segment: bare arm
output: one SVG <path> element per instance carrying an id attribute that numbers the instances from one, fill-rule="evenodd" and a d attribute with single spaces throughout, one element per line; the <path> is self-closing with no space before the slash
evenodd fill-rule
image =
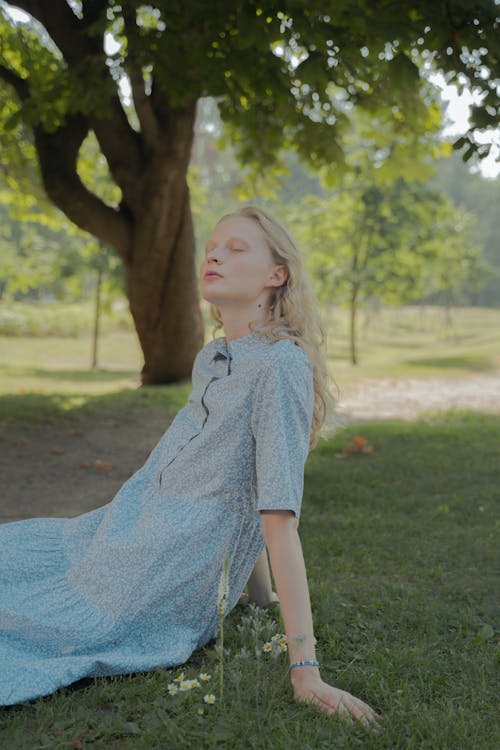
<path id="1" fill-rule="evenodd" d="M 269 556 L 288 642 L 290 662 L 302 660 L 316 660 L 315 642 L 309 593 L 302 548 L 297 528 L 299 522 L 291 510 L 261 510 L 262 531 Z M 367 704 L 348 693 L 333 687 L 322 681 L 318 668 L 310 665 L 291 668 L 290 675 L 295 699 L 307 702 L 311 701 L 328 714 L 337 713 L 340 718 L 352 715 L 366 725 L 381 719 Z"/>

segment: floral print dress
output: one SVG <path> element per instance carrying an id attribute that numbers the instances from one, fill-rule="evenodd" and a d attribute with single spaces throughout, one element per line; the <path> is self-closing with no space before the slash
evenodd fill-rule
<path id="1" fill-rule="evenodd" d="M 217 588 L 227 554 L 230 562 L 226 615 L 235 607 L 264 545 L 259 512 L 265 509 L 291 509 L 299 518 L 314 399 L 312 365 L 304 349 L 288 338 L 272 342 L 254 332 L 228 342 L 222 336 L 211 341 L 198 352 L 192 370 L 192 388 L 187 405 L 180 410 L 143 465 L 123 485 L 109 504 L 78 516 L 65 518 L 34 518 L 0 525 L 0 705 L 13 704 L 45 695 L 84 677 L 130 673 L 183 664 L 193 652 L 218 636 Z"/>

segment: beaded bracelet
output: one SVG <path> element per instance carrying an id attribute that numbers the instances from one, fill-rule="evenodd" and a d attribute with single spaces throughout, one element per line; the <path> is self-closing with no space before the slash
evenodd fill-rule
<path id="1" fill-rule="evenodd" d="M 293 667 L 300 666 L 313 666 L 318 667 L 320 666 L 318 662 L 317 661 L 307 660 L 301 660 L 303 661 L 298 661 L 294 662 L 290 665 L 289 669 L 290 671 Z"/>

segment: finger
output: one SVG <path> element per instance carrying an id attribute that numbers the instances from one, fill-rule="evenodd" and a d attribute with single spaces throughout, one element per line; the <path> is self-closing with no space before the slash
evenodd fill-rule
<path id="1" fill-rule="evenodd" d="M 352 713 L 360 722 L 364 726 L 372 728 L 380 729 L 379 722 L 382 722 L 382 717 L 377 714 L 373 709 L 362 701 L 356 698 Z"/>
<path id="2" fill-rule="evenodd" d="M 356 719 L 364 723 L 368 723 L 374 720 L 372 709 L 366 704 L 364 702 L 348 693 L 344 693 L 339 702 L 339 710 L 338 708 L 339 715 L 342 715 L 344 710 Z"/>

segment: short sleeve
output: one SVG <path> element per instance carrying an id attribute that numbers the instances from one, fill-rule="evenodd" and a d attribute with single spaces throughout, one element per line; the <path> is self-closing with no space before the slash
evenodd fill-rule
<path id="1" fill-rule="evenodd" d="M 293 511 L 298 519 L 300 515 L 304 482 L 304 466 L 308 455 L 314 402 L 313 371 L 309 358 L 303 349 L 288 340 L 273 345 L 261 369 L 254 393 L 251 423 L 255 444 L 257 497 L 257 509 L 288 509 Z"/>

